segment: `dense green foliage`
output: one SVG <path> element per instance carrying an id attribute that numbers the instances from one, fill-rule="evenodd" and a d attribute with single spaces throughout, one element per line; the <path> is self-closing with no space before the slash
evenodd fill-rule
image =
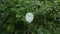
<path id="1" fill-rule="evenodd" d="M 30 25 L 30 34 L 60 34 L 60 0 L 0 0 L 0 34 L 27 34 L 28 32 L 28 24 L 25 19 L 25 17 L 26 13 L 30 12 L 34 13 L 34 19 L 32 23 Z"/>

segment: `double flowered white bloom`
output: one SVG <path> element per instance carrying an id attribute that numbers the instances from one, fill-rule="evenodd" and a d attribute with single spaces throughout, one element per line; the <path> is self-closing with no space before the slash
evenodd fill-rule
<path id="1" fill-rule="evenodd" d="M 33 13 L 27 13 L 25 18 L 28 23 L 31 23 L 33 21 L 34 17 Z"/>

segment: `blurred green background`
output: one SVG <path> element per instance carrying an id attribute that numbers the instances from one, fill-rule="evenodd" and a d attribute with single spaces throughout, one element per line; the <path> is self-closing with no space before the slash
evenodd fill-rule
<path id="1" fill-rule="evenodd" d="M 29 30 L 30 33 L 28 34 L 60 34 L 60 0 L 0 0 L 0 34 L 27 34 L 28 32 L 28 23 L 26 22 L 25 17 L 26 13 L 30 12 L 34 13 L 34 19 L 32 23 L 30 25 L 30 32 Z"/>

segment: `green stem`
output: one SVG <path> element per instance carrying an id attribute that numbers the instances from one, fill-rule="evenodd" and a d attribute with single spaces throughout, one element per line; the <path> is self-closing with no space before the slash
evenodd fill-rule
<path id="1" fill-rule="evenodd" d="M 30 34 L 30 24 L 28 24 L 28 34 Z"/>

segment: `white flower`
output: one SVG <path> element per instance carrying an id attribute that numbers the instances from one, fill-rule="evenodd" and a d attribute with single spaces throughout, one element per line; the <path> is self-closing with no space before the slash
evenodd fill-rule
<path id="1" fill-rule="evenodd" d="M 34 17 L 33 13 L 27 13 L 26 16 L 26 18 L 25 18 L 27 22 L 31 23 L 33 21 Z"/>

